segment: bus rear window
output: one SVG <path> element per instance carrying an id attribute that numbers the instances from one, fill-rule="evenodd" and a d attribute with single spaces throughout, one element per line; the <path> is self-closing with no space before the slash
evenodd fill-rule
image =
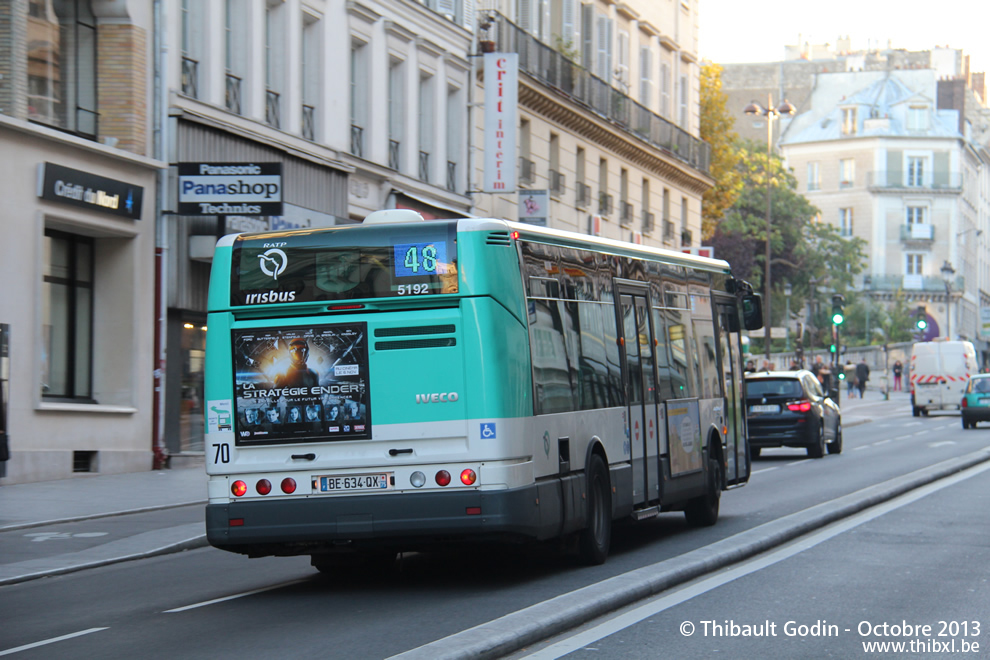
<path id="1" fill-rule="evenodd" d="M 457 293 L 456 222 L 422 223 L 413 227 L 380 226 L 374 227 L 351 226 L 304 232 L 240 236 L 234 244 L 231 283 L 231 305 L 253 305 Z"/>

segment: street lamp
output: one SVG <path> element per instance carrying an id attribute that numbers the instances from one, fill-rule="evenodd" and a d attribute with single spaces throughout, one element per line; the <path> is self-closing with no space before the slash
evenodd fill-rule
<path id="1" fill-rule="evenodd" d="M 946 337 L 951 340 L 951 310 L 950 306 L 951 294 L 951 287 L 952 279 L 956 272 L 948 260 L 946 260 L 940 270 L 945 284 L 946 292 Z"/>
<path id="2" fill-rule="evenodd" d="M 766 359 L 770 360 L 771 326 L 771 291 L 770 270 L 771 248 L 771 171 L 772 133 L 773 121 L 783 115 L 793 115 L 797 109 L 786 100 L 774 109 L 770 94 L 768 94 L 767 107 L 762 107 L 754 101 L 743 110 L 745 114 L 767 117 L 767 158 L 766 177 L 767 181 L 766 198 L 766 219 L 767 231 L 765 253 L 765 276 L 764 280 L 765 296 L 765 347 Z"/>

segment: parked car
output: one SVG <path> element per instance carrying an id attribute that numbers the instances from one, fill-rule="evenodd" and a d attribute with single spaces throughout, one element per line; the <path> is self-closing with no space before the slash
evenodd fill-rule
<path id="1" fill-rule="evenodd" d="M 774 371 L 750 373 L 745 376 L 746 394 L 746 408 L 750 453 L 752 458 L 758 457 L 763 447 L 805 447 L 809 457 L 820 458 L 826 453 L 837 454 L 842 452 L 842 439 L 841 416 L 839 407 L 823 390 L 817 378 L 808 370 Z"/>
<path id="2" fill-rule="evenodd" d="M 979 421 L 990 421 L 990 374 L 977 374 L 969 378 L 964 389 L 960 405 L 963 429 L 974 428 Z"/>

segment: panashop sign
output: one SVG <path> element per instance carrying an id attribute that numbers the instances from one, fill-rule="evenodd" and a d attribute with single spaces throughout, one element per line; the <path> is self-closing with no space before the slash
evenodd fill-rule
<path id="1" fill-rule="evenodd" d="M 39 166 L 38 195 L 42 199 L 125 217 L 134 220 L 140 220 L 143 197 L 143 187 L 46 162 Z"/>
<path id="2" fill-rule="evenodd" d="M 282 185 L 282 163 L 178 163 L 178 213 L 182 215 L 253 215 L 281 216 L 283 212 Z"/>
<path id="3" fill-rule="evenodd" d="M 515 192 L 517 187 L 516 130 L 518 94 L 518 53 L 485 53 L 484 57 L 485 77 L 485 127 L 484 175 L 483 192 L 507 193 Z"/>

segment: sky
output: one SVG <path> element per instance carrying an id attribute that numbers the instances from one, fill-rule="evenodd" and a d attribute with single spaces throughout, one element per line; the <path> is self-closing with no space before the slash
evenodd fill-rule
<path id="1" fill-rule="evenodd" d="M 783 0 L 766 3 L 743 0 L 699 0 L 700 18 L 700 57 L 719 63 L 779 62 L 784 57 L 784 46 L 806 42 L 835 45 L 838 36 L 849 36 L 853 50 L 890 47 L 911 50 L 928 50 L 939 45 L 959 49 L 971 57 L 971 72 L 990 72 L 990 4 L 985 0 Z"/>

